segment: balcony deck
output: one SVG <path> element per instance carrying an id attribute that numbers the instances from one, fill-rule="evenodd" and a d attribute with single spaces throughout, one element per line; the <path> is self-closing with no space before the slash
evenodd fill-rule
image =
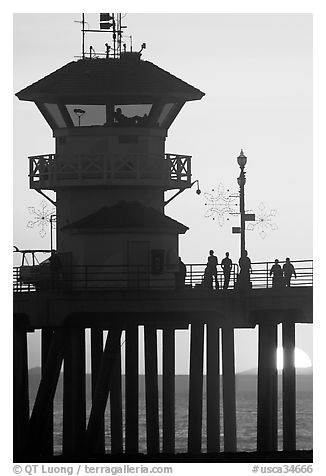
<path id="1" fill-rule="evenodd" d="M 30 165 L 29 171 L 30 189 L 36 189 L 55 190 L 62 187 L 125 185 L 142 186 L 146 185 L 159 186 L 166 190 L 171 189 L 183 189 L 191 186 L 191 157 L 186 155 L 170 154 L 165 154 L 164 158 L 153 154 L 139 154 L 126 155 L 112 154 L 76 154 L 68 160 L 54 154 L 34 156 L 29 157 Z"/>

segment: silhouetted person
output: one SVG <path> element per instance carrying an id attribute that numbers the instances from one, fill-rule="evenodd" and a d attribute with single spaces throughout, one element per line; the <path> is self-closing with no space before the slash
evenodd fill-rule
<path id="1" fill-rule="evenodd" d="M 185 286 L 186 270 L 186 266 L 182 261 L 180 257 L 178 259 L 178 270 L 175 274 L 176 278 L 176 288 L 179 289 L 183 289 Z"/>
<path id="2" fill-rule="evenodd" d="M 57 288 L 58 287 L 58 283 L 61 276 L 62 270 L 62 264 L 60 259 L 56 251 L 52 249 L 50 259 L 49 257 L 51 276 L 51 284 L 53 289 Z"/>
<path id="3" fill-rule="evenodd" d="M 292 274 L 296 279 L 296 273 L 295 269 L 293 265 L 290 261 L 290 258 L 286 258 L 286 262 L 284 263 L 283 268 L 284 282 L 286 287 L 290 287 L 291 283 L 290 285 Z"/>
<path id="4" fill-rule="evenodd" d="M 129 125 L 130 123 L 130 121 L 128 117 L 122 114 L 122 112 L 121 108 L 117 108 L 115 112 L 114 117 L 115 122 L 116 122 L 120 125 Z"/>
<path id="5" fill-rule="evenodd" d="M 119 125 L 130 126 L 140 126 L 144 124 L 148 121 L 148 115 L 146 114 L 142 117 L 137 115 L 130 117 L 125 116 L 122 112 L 121 108 L 117 108 L 115 112 L 114 117 L 115 122 L 119 124 Z"/>
<path id="6" fill-rule="evenodd" d="M 219 286 L 217 278 L 217 268 L 218 260 L 216 256 L 214 255 L 214 251 L 210 249 L 205 271 L 204 278 L 204 283 L 208 283 L 209 280 L 211 284 L 212 283 L 212 279 L 214 276 L 216 290 L 217 289 L 219 289 Z"/>
<path id="7" fill-rule="evenodd" d="M 204 271 L 204 277 L 203 275 L 202 285 L 207 288 L 213 289 L 212 276 L 206 267 Z"/>
<path id="8" fill-rule="evenodd" d="M 225 257 L 222 261 L 221 264 L 222 270 L 223 268 L 224 280 L 223 289 L 227 289 L 229 285 L 230 278 L 232 267 L 232 261 L 229 257 L 229 252 L 226 252 Z"/>
<path id="9" fill-rule="evenodd" d="M 244 255 L 240 257 L 239 262 L 240 270 L 238 282 L 239 282 L 240 287 L 244 288 L 249 287 L 247 288 L 251 287 L 250 276 L 251 270 L 252 272 L 250 257 L 249 259 L 247 250 L 244 250 Z"/>
<path id="10" fill-rule="evenodd" d="M 270 275 L 273 276 L 272 283 L 272 287 L 276 287 L 278 288 L 282 287 L 283 283 L 283 271 L 280 265 L 279 264 L 279 260 L 277 259 L 276 258 L 274 264 L 270 270 Z"/>

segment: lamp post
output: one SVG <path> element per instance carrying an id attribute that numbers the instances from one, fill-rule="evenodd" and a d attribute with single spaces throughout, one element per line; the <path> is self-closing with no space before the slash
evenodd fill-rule
<path id="1" fill-rule="evenodd" d="M 78 125 L 80 128 L 81 122 L 81 117 L 85 114 L 85 110 L 79 109 L 81 108 L 78 108 L 74 109 L 74 112 L 78 118 Z"/>
<path id="2" fill-rule="evenodd" d="M 240 221 L 241 247 L 241 251 L 240 256 L 241 258 L 245 256 L 245 217 L 244 189 L 246 179 L 244 169 L 247 162 L 247 158 L 244 154 L 242 148 L 240 154 L 237 158 L 237 161 L 241 171 L 237 181 L 240 188 Z"/>

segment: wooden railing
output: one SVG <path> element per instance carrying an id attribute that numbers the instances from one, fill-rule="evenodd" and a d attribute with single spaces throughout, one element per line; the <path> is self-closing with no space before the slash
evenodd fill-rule
<path id="1" fill-rule="evenodd" d="M 177 274 L 175 269 L 166 267 L 159 273 L 153 273 L 151 266 L 139 265 L 126 266 L 116 265 L 83 265 L 63 266 L 60 271 L 53 275 L 49 265 L 44 264 L 37 266 L 31 266 L 13 267 L 13 292 L 30 292 L 39 289 L 49 289 L 53 288 L 60 289 L 83 290 L 120 289 L 163 289 L 168 290 L 183 289 L 187 290 L 208 289 L 216 290 L 215 280 L 208 281 L 204 279 L 206 264 L 186 264 L 187 271 L 184 283 Z M 252 264 L 252 271 L 250 275 L 251 289 L 257 289 L 272 288 L 272 278 L 269 273 L 274 262 L 258 262 Z M 296 278 L 292 277 L 291 287 L 313 286 L 313 260 L 308 260 L 292 261 L 296 271 Z M 237 264 L 233 264 L 228 289 L 236 289 L 239 268 Z M 222 269 L 218 266 L 217 275 L 218 289 L 223 290 L 224 278 Z"/>
<path id="2" fill-rule="evenodd" d="M 158 154 L 151 154 L 133 153 L 124 155 L 118 154 L 104 154 L 77 154 L 68 158 L 53 154 L 34 156 L 29 157 L 30 165 L 29 169 L 30 189 L 53 189 L 64 186 L 98 185 L 123 184 L 143 185 L 148 184 L 163 185 L 166 189 L 175 188 L 186 188 L 191 186 L 191 156 L 175 154 L 165 154 L 164 158 Z"/>

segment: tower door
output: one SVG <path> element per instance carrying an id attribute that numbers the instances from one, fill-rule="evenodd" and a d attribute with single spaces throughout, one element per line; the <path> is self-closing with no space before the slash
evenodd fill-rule
<path id="1" fill-rule="evenodd" d="M 140 288 L 149 288 L 150 257 L 150 246 L 149 242 L 143 241 L 128 241 L 128 283 L 129 287 Z"/>

